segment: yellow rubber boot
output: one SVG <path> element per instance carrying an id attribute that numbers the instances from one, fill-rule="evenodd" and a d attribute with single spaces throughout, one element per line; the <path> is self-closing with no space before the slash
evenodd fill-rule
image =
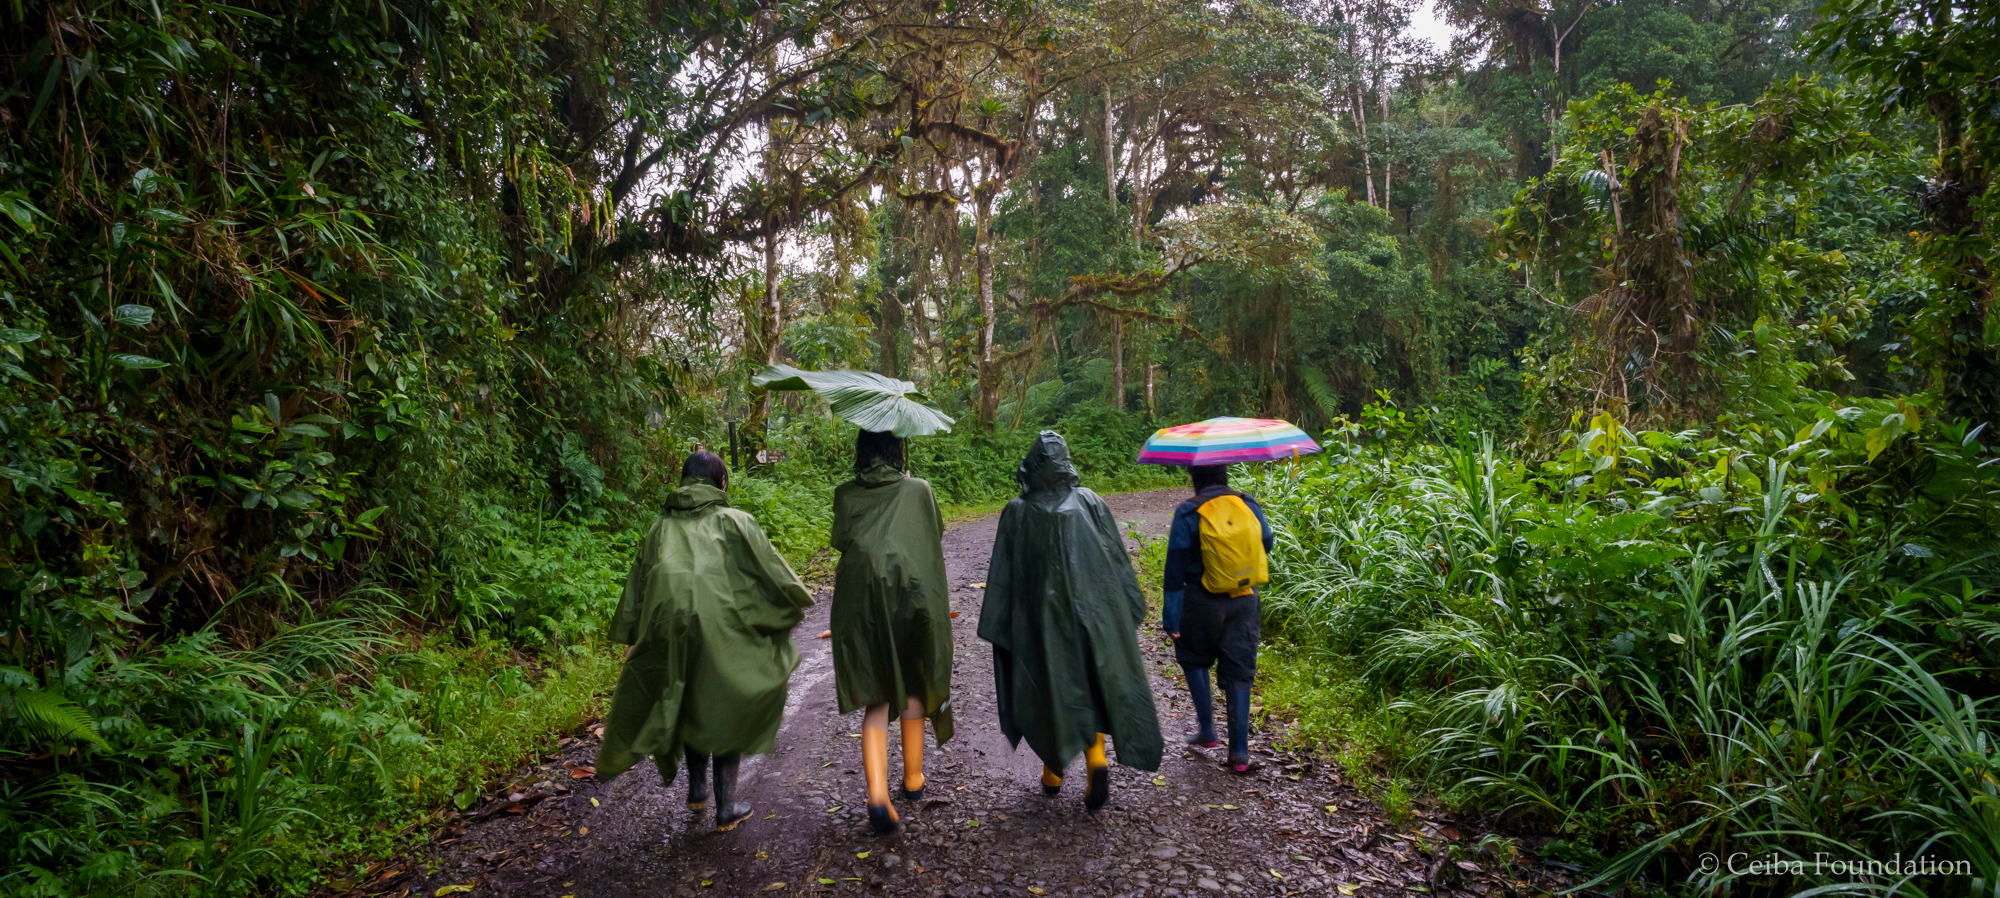
<path id="1" fill-rule="evenodd" d="M 1106 755 L 1104 734 L 1098 733 L 1085 754 L 1088 777 L 1085 797 L 1086 809 L 1095 811 L 1108 802 L 1108 761 Z"/>
<path id="2" fill-rule="evenodd" d="M 923 770 L 925 723 L 922 704 L 912 696 L 900 722 L 904 767 L 903 787 L 901 797 L 906 800 L 916 801 L 922 799 L 926 780 Z"/>
<path id="3" fill-rule="evenodd" d="M 887 750 L 888 738 L 887 729 L 888 707 L 887 702 L 867 708 L 864 718 L 862 737 L 863 765 L 866 783 L 869 821 L 876 833 L 883 835 L 894 833 L 899 827 L 898 817 L 890 802 L 887 777 Z"/>
<path id="4" fill-rule="evenodd" d="M 1055 795 L 1059 792 L 1063 783 L 1063 778 L 1045 765 L 1043 771 L 1041 779 L 1045 795 Z"/>

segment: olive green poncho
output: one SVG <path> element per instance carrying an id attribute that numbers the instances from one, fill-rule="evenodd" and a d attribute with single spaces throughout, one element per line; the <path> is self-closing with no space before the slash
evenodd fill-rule
<path id="1" fill-rule="evenodd" d="M 707 754 L 772 752 L 788 692 L 788 679 L 800 659 L 788 635 L 813 600 L 750 514 L 729 507 L 724 492 L 702 479 L 687 478 L 670 498 L 640 548 L 610 628 L 611 641 L 636 646 L 617 682 L 596 765 L 596 778 L 608 781 L 650 754 L 670 781 L 686 746 Z"/>
<path id="2" fill-rule="evenodd" d="M 993 645 L 997 704 L 1003 733 L 1017 746 L 1024 739 L 1048 768 L 1060 772 L 1102 732 L 1113 737 L 1118 763 L 1145 770 L 1157 770 L 1164 744 L 1136 633 L 1145 615 L 1144 597 L 1112 514 L 1100 496 L 1081 487 L 1062 437 L 1045 430 L 1016 471 L 1024 492 L 1003 510 L 993 550 L 978 635 Z"/>
<path id="3" fill-rule="evenodd" d="M 840 552 L 832 601 L 830 628 L 839 709 L 842 714 L 887 701 L 899 716 L 909 695 L 920 699 L 940 744 L 953 735 L 950 699 L 953 647 L 945 566 L 942 550 L 943 518 L 927 481 L 907 476 L 887 462 L 878 461 L 835 490 L 830 546 Z"/>

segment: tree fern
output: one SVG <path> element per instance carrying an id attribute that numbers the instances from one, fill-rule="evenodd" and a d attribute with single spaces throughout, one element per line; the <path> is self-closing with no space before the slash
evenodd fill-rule
<path id="1" fill-rule="evenodd" d="M 109 747 L 99 733 L 96 722 L 80 705 L 56 693 L 25 689 L 15 689 L 7 693 L 9 704 L 26 729 L 46 739 L 73 741 L 86 741 L 102 747 Z"/>
<path id="2" fill-rule="evenodd" d="M 1325 373 L 1315 366 L 1307 365 L 1300 368 L 1300 377 L 1307 391 L 1329 423 L 1335 421 L 1341 416 L 1340 405 L 1340 396 Z"/>

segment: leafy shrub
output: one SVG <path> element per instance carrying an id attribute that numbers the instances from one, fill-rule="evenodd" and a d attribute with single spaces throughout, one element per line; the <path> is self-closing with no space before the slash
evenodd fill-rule
<path id="1" fill-rule="evenodd" d="M 1903 890 L 1949 895 L 2000 881 L 1999 715 L 1992 708 L 2000 649 L 1990 603 L 2000 579 L 1992 534 L 2000 529 L 2000 461 L 1964 427 L 1931 422 L 1911 400 L 1842 400 L 1821 393 L 1778 415 L 1701 432 L 1633 432 L 1603 414 L 1547 452 L 1531 445 L 1511 454 L 1473 437 L 1432 445 L 1410 436 L 1367 438 L 1394 428 L 1358 425 L 1329 435 L 1329 453 L 1294 472 L 1273 468 L 1253 484 L 1282 533 L 1265 606 L 1269 627 L 1297 653 L 1341 656 L 1315 701 L 1356 681 L 1399 697 L 1388 710 L 1423 729 L 1386 737 L 1384 757 L 1412 759 L 1456 801 L 1519 814 L 1554 833 L 1570 859 L 1596 864 L 1601 879 L 1686 882 L 1703 891 L 1726 887 L 1740 875 L 1699 865 L 1702 852 L 1874 858 L 1917 849 L 1970 863 L 1978 878 L 1919 876 Z M 1777 889 L 1881 890 L 1898 879 L 1808 866 L 1805 874 L 1741 884 Z M 1367 729 L 1341 724 L 1330 732 L 1347 739 Z M 1314 694 L 1280 681 L 1280 694 Z"/>

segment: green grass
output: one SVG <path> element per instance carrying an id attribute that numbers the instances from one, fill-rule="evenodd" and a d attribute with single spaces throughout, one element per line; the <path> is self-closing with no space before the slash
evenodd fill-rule
<path id="1" fill-rule="evenodd" d="M 1249 483 L 1281 533 L 1264 602 L 1267 643 L 1260 688 L 1269 713 L 1289 717 L 1297 743 L 1333 754 L 1395 814 L 1423 787 L 1471 811 L 1511 813 L 1519 825 L 1557 836 L 1541 853 L 1588 867 L 1599 885 L 1802 894 L 1990 895 L 2000 878 L 1999 624 L 1990 599 L 2000 588 L 1991 534 L 2000 528 L 2000 463 L 1961 429 L 1885 437 L 1875 422 L 1892 410 L 1855 399 L 1856 407 L 1801 406 L 1798 419 L 1712 433 L 1633 433 L 1602 415 L 1552 453 L 1537 445 L 1518 455 L 1472 439 L 1440 445 L 1408 439 L 1332 445 L 1329 457 Z M 1898 878 L 1814 868 L 1759 880 L 1699 865 L 1704 852 L 1790 859 L 1888 857 L 1899 851 L 1967 864 L 1966 875 Z"/>

